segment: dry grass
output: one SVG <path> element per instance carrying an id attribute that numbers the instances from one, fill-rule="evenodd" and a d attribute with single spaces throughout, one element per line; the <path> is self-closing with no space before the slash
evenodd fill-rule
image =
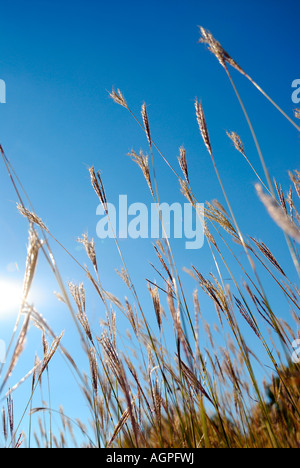
<path id="1" fill-rule="evenodd" d="M 19 210 L 29 221 L 29 237 L 23 299 L 20 312 L 8 351 L 12 351 L 10 361 L 1 367 L 1 395 L 6 392 L 6 401 L 2 411 L 3 446 L 16 448 L 22 445 L 44 447 L 84 446 L 88 447 L 217 448 L 300 448 L 300 367 L 291 360 L 293 341 L 299 337 L 299 288 L 293 283 L 266 244 L 242 233 L 214 159 L 213 148 L 202 104 L 196 99 L 195 109 L 201 135 L 221 186 L 227 207 L 217 200 L 205 205 L 205 234 L 215 268 L 214 272 L 202 272 L 195 266 L 185 271 L 194 279 L 195 289 L 191 298 L 186 295 L 184 285 L 186 273 L 179 276 L 170 241 L 158 241 L 154 248 L 156 281 L 146 281 L 152 303 L 152 310 L 142 304 L 116 238 L 116 246 L 122 265 L 118 273 L 128 290 L 128 298 L 120 299 L 103 287 L 100 277 L 95 242 L 85 234 L 78 241 L 83 245 L 92 268 L 82 265 L 64 248 L 65 252 L 81 267 L 105 311 L 101 329 L 90 325 L 84 284 L 69 283 L 69 293 L 62 281 L 48 241 L 49 236 L 56 240 L 31 207 L 26 209 L 16 175 L 1 146 L 1 154 L 17 194 Z M 300 239 L 298 203 L 300 196 L 298 171 L 290 172 L 291 186 L 286 196 L 278 183 L 273 184 L 244 105 L 240 102 L 260 155 L 265 183 L 251 164 L 241 139 L 235 132 L 226 132 L 236 149 L 240 152 L 258 179 L 257 193 L 270 216 L 270 223 L 276 222 L 286 236 L 292 262 L 299 274 L 297 243 Z M 75 324 L 88 365 L 86 372 L 79 369 L 75 361 L 63 345 L 63 333 L 57 336 L 39 313 L 25 302 L 35 275 L 39 255 L 44 254 L 60 288 L 57 296 L 67 307 Z M 87 402 L 92 420 L 88 428 L 78 420 L 72 420 L 59 408 L 61 429 L 53 430 L 52 417 L 55 411 L 51 406 L 49 389 L 49 402 L 33 409 L 33 397 L 46 379 L 50 390 L 51 366 L 57 353 L 61 354 L 72 370 Z M 113 100 L 128 111 L 145 133 L 145 142 L 150 146 L 151 160 L 142 151 L 138 154 L 133 149 L 130 155 L 142 170 L 152 197 L 157 202 L 159 198 L 154 162 L 154 150 L 162 158 L 178 181 L 182 193 L 196 210 L 197 200 L 188 170 L 188 159 L 184 148 L 180 147 L 178 162 L 183 175 L 183 180 L 159 149 L 153 138 L 146 106 L 142 106 L 141 121 L 134 115 L 121 91 L 109 93 Z M 32 370 L 14 387 L 7 391 L 12 373 L 23 351 L 30 322 L 40 330 L 44 356 L 41 360 L 35 357 Z M 227 67 L 232 66 L 241 73 L 278 108 L 274 103 L 230 56 L 208 31 L 201 28 L 202 40 L 215 55 L 229 77 L 239 99 L 239 95 Z M 22 420 L 14 422 L 12 393 L 31 377 L 31 391 L 22 416 L 30 413 L 30 426 L 27 434 L 21 434 Z M 269 296 L 275 291 L 282 294 L 290 311 L 289 323 L 276 314 Z M 93 188 L 108 215 L 106 194 L 100 174 L 92 167 L 89 171 Z M 126 318 L 128 325 L 128 345 L 123 346 L 124 334 L 118 327 L 118 313 Z M 217 312 L 208 323 L 202 308 Z M 253 336 L 254 350 L 248 347 L 249 336 Z M 264 372 L 264 382 L 257 376 Z M 272 285 L 271 294 L 265 284 Z"/>

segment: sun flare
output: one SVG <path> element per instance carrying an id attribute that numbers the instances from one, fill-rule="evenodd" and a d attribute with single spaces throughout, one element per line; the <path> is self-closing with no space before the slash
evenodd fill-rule
<path id="1" fill-rule="evenodd" d="M 9 314 L 13 313 L 17 313 L 20 306 L 22 295 L 22 282 L 13 281 L 2 279 L 0 279 L 0 317 Z"/>

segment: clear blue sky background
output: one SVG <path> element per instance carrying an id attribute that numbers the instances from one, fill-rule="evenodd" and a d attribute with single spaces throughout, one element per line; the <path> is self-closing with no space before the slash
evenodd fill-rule
<path id="1" fill-rule="evenodd" d="M 92 165 L 101 170 L 109 201 L 117 202 L 118 194 L 127 194 L 130 202 L 151 202 L 143 176 L 127 155 L 131 148 L 148 150 L 144 136 L 128 113 L 109 99 L 107 91 L 117 86 L 123 91 L 132 110 L 138 115 L 143 101 L 147 102 L 153 138 L 169 161 L 176 167 L 178 149 L 183 143 L 186 147 L 191 180 L 199 201 L 223 199 L 210 161 L 200 137 L 194 113 L 194 97 L 202 99 L 218 166 L 242 229 L 249 234 L 258 236 L 274 251 L 283 267 L 293 274 L 282 235 L 269 221 L 254 192 L 255 177 L 243 159 L 233 148 L 226 135 L 226 130 L 235 130 L 242 138 L 249 158 L 262 175 L 259 160 L 240 109 L 226 76 L 214 57 L 198 41 L 198 24 L 208 28 L 235 59 L 289 115 L 293 115 L 291 82 L 300 77 L 299 60 L 299 3 L 294 0 L 235 1 L 169 0 L 145 2 L 135 1 L 16 1 L 12 0 L 1 4 L 0 78 L 7 84 L 7 104 L 0 106 L 0 141 L 27 190 L 37 212 L 56 237 L 83 263 L 87 260 L 75 241 L 85 231 L 95 238 L 97 200 L 90 186 L 87 168 Z M 243 77 L 233 72 L 254 124 L 270 172 L 287 189 L 289 185 L 287 171 L 299 167 L 299 134 Z M 15 209 L 16 197 L 2 164 L 0 171 L 0 276 L 13 281 L 23 278 L 28 226 Z M 80 350 L 67 312 L 52 296 L 53 289 L 58 289 L 50 275 L 45 262 L 41 261 L 35 284 L 37 307 L 57 332 L 66 329 L 65 343 L 80 361 Z M 156 261 L 150 242 L 125 240 L 120 244 L 138 290 L 148 300 L 145 278 L 156 278 L 148 263 Z M 122 265 L 112 240 L 95 240 L 104 286 L 120 298 L 127 294 L 114 270 Z M 53 406 L 64 405 L 68 414 L 84 417 L 85 407 L 76 392 L 63 364 L 58 362 L 54 378 L 62 384 L 53 389 Z M 179 269 L 196 264 L 206 275 L 214 267 L 207 246 L 198 252 L 186 251 L 177 240 L 174 244 Z M 162 201 L 184 201 L 179 192 L 178 182 L 156 154 L 158 183 Z M 84 281 L 83 273 L 56 245 L 52 243 L 64 280 Z M 32 331 L 32 339 L 27 345 L 26 356 L 16 374 L 20 376 L 29 369 L 36 351 L 40 351 L 39 335 Z M 14 318 L 5 316 L 0 323 L 0 338 L 8 339 Z M 90 312 L 95 328 L 105 309 L 91 299 Z M 6 267 L 16 261 L 20 271 L 12 271 Z M 187 289 L 190 294 L 196 285 L 187 282 Z M 19 404 L 25 395 L 21 392 L 16 397 Z M 277 312 L 285 316 L 284 305 Z"/>

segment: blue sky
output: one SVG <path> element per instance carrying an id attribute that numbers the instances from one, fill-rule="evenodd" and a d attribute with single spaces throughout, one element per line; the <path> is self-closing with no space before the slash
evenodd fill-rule
<path id="1" fill-rule="evenodd" d="M 134 1 L 15 1 L 1 4 L 0 78 L 6 81 L 8 103 L 0 105 L 1 143 L 30 196 L 36 211 L 57 238 L 82 262 L 87 262 L 75 239 L 86 231 L 95 238 L 97 200 L 90 186 L 87 168 L 92 165 L 101 170 L 109 201 L 116 203 L 120 194 L 127 194 L 129 202 L 151 202 L 144 179 L 127 154 L 131 149 L 148 151 L 145 137 L 129 114 L 110 100 L 108 93 L 113 87 L 121 89 L 133 111 L 138 115 L 143 101 L 147 103 L 153 138 L 172 165 L 176 166 L 180 145 L 186 146 L 191 181 L 200 202 L 217 198 L 224 203 L 210 160 L 201 140 L 194 113 L 194 100 L 196 96 L 203 102 L 217 164 L 243 231 L 260 237 L 276 254 L 283 267 L 293 275 L 282 235 L 269 221 L 254 192 L 255 177 L 241 156 L 235 152 L 226 135 L 226 130 L 234 130 L 242 137 L 250 160 L 262 176 L 259 160 L 241 111 L 226 76 L 214 57 L 199 42 L 198 24 L 209 29 L 235 59 L 291 117 L 295 106 L 291 99 L 293 80 L 300 78 L 298 37 L 299 5 L 294 1 L 181 1 L 153 0 L 149 3 Z M 253 122 L 271 175 L 288 188 L 288 170 L 299 167 L 299 134 L 242 76 L 232 72 Z M 3 166 L 0 170 L 0 277 L 10 281 L 21 281 L 26 257 L 27 225 L 15 209 L 16 197 Z M 52 290 L 57 288 L 47 269 L 46 261 L 41 260 L 31 298 L 57 333 L 66 329 L 66 342 L 80 360 L 80 352 L 67 311 L 52 296 Z M 145 278 L 156 279 L 149 263 L 156 261 L 150 241 L 121 240 L 120 244 L 132 275 L 143 298 L 148 299 Z M 104 286 L 122 299 L 126 293 L 114 270 L 122 265 L 112 240 L 95 239 Z M 156 168 L 161 200 L 169 202 L 183 202 L 176 179 L 156 153 Z M 174 241 L 175 255 L 179 268 L 193 264 L 208 274 L 214 265 L 206 247 L 197 252 L 185 251 L 179 241 Z M 65 374 L 63 363 L 59 363 L 55 377 L 64 381 L 64 391 L 53 391 L 53 405 L 63 404 L 70 413 L 77 403 L 79 416 L 84 415 L 84 402 L 78 403 L 77 394 L 70 398 L 70 384 Z M 64 281 L 86 281 L 81 271 L 56 245 L 52 244 Z M 35 351 L 40 350 L 39 336 L 33 330 L 19 374 L 30 367 Z M 13 323 L 13 314 L 3 314 L 0 338 L 7 339 Z M 95 328 L 104 310 L 92 299 L 90 307 Z M 187 280 L 187 291 L 192 292 L 195 285 Z M 22 403 L 22 393 L 16 397 Z"/>

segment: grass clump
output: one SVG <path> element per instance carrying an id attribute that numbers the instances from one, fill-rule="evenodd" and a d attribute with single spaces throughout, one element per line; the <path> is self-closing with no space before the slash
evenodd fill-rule
<path id="1" fill-rule="evenodd" d="M 121 300 L 103 287 L 95 243 L 86 233 L 78 241 L 84 246 L 91 268 L 81 264 L 63 247 L 65 251 L 82 269 L 105 311 L 102 321 L 102 331 L 91 326 L 86 305 L 86 291 L 83 283 L 65 286 L 48 240 L 59 242 L 36 214 L 1 146 L 2 158 L 17 194 L 19 211 L 29 220 L 29 237 L 23 298 L 19 315 L 8 351 L 12 350 L 12 356 L 5 372 L 1 366 L 0 396 L 6 391 L 6 403 L 3 408 L 3 438 L 5 447 L 19 447 L 22 443 L 31 446 L 33 436 L 38 447 L 78 446 L 120 448 L 291 448 L 300 446 L 300 379 L 299 364 L 292 361 L 293 344 L 299 330 L 299 288 L 288 277 L 274 254 L 263 241 L 243 233 L 215 160 L 212 142 L 202 103 L 196 100 L 195 107 L 200 134 L 222 190 L 224 201 L 213 200 L 204 205 L 204 230 L 214 266 L 214 272 L 200 271 L 196 264 L 182 275 L 178 270 L 170 240 L 166 237 L 154 245 L 156 281 L 146 280 L 152 311 L 141 302 L 116 236 L 115 241 L 122 266 L 118 272 L 128 291 L 128 296 Z M 201 40 L 217 58 L 230 80 L 255 143 L 265 176 L 260 177 L 247 155 L 241 138 L 234 132 L 226 132 L 235 148 L 244 158 L 257 179 L 256 192 L 271 220 L 282 230 L 296 274 L 300 272 L 297 245 L 300 240 L 300 217 L 297 206 L 300 196 L 299 171 L 290 171 L 291 186 L 287 194 L 272 180 L 251 122 L 229 70 L 229 65 L 245 77 L 300 131 L 299 126 L 281 110 L 278 106 L 230 56 L 208 31 L 201 27 Z M 67 307 L 75 324 L 88 365 L 88 372 L 81 371 L 63 344 L 63 333 L 57 336 L 39 313 L 26 302 L 40 255 L 44 255 L 59 287 L 58 297 Z M 32 399 L 45 376 L 51 384 L 50 364 L 59 351 L 70 367 L 89 407 L 92 421 L 88 428 L 79 421 L 68 418 L 60 407 L 61 430 L 54 433 L 52 424 L 53 410 L 50 403 L 34 409 Z M 141 170 L 154 203 L 160 202 L 155 163 L 157 154 L 161 157 L 177 180 L 182 193 L 199 215 L 197 198 L 188 167 L 188 158 L 184 146 L 179 149 L 179 175 L 154 141 L 146 104 L 141 108 L 141 121 L 131 110 L 122 92 L 113 90 L 109 96 L 132 116 L 145 134 L 149 155 L 132 150 L 130 155 Z M 43 359 L 36 358 L 33 368 L 14 388 L 7 390 L 7 385 L 23 349 L 30 322 L 41 330 L 44 355 Z M 13 392 L 28 378 L 32 379 L 32 390 L 23 414 L 31 414 L 28 434 L 20 434 L 22 419 L 16 424 L 13 417 Z M 265 281 L 282 294 L 290 310 L 290 323 L 276 315 Z M 104 209 L 110 223 L 106 194 L 100 172 L 91 167 L 89 171 L 93 188 Z M 124 345 L 117 314 L 121 314 L 127 321 L 130 347 Z M 195 289 L 191 298 L 186 295 L 183 276 L 187 273 L 193 278 Z M 216 321 L 207 322 L 202 311 L 202 302 L 216 311 Z M 248 347 L 245 328 L 261 351 L 261 355 Z M 32 419 L 40 415 L 38 429 L 33 428 Z M 50 431 L 45 429 L 46 414 L 50 424 Z M 74 437 L 74 427 L 80 434 L 80 441 Z M 167 331 L 174 330 L 172 340 Z M 263 383 L 260 377 L 262 373 L 266 376 Z M 160 217 L 163 233 L 165 227 Z"/>

